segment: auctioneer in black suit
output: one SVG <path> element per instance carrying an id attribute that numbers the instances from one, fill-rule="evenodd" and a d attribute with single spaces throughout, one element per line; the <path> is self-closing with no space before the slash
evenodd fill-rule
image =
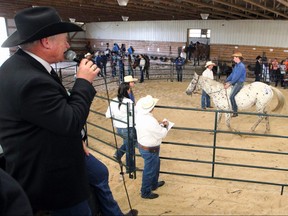
<path id="1" fill-rule="evenodd" d="M 3 148 L 6 161 L 6 171 L 18 181 L 27 194 L 34 209 L 56 209 L 60 207 L 74 205 L 84 200 L 88 195 L 88 183 L 85 165 L 83 148 L 81 138 L 81 130 L 84 125 L 89 112 L 89 108 L 96 92 L 92 85 L 87 80 L 81 79 L 76 79 L 70 98 L 63 86 L 55 80 L 40 63 L 20 49 L 4 63 L 0 69 L 0 142 Z M 46 194 L 39 199 L 40 194 Z"/>
<path id="2" fill-rule="evenodd" d="M 89 79 L 77 78 L 69 97 L 63 86 L 55 80 L 43 65 L 29 54 L 20 49 L 0 67 L 0 142 L 3 148 L 6 161 L 6 171 L 19 182 L 29 199 L 34 212 L 38 210 L 54 210 L 68 208 L 88 199 L 89 193 L 88 182 L 84 157 L 84 152 L 81 139 L 81 131 L 89 113 L 89 109 L 96 92 Z M 81 31 L 81 28 L 71 23 L 64 23 L 51 7 L 37 7 L 24 10 L 15 16 L 17 30 L 1 46 L 9 47 L 34 41 L 38 44 L 40 39 L 61 33 Z M 39 45 L 44 50 L 44 45 Z"/>

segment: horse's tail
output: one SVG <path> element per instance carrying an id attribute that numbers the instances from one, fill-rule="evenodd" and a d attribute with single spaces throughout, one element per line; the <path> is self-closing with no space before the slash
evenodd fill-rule
<path id="1" fill-rule="evenodd" d="M 285 98 L 281 91 L 274 87 L 270 86 L 275 94 L 276 94 L 278 100 L 278 104 L 277 105 L 272 111 L 272 112 L 276 112 L 281 111 L 285 104 Z"/>

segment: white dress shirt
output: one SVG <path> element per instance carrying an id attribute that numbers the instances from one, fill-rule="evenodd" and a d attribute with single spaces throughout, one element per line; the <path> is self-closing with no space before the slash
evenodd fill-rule
<path id="1" fill-rule="evenodd" d="M 50 74 L 51 68 L 50 64 L 41 58 L 34 54 L 26 50 L 23 50 L 22 48 L 22 50 L 35 59 L 43 65 Z"/>
<path id="2" fill-rule="evenodd" d="M 114 101 L 118 101 L 118 98 L 116 97 L 110 102 L 110 106 L 107 109 L 106 114 L 106 118 L 111 118 L 112 115 L 113 119 L 114 117 L 113 122 L 114 127 L 119 128 L 127 128 L 128 123 L 127 122 L 127 104 L 128 102 L 128 106 L 129 112 L 128 110 L 129 120 L 129 126 L 132 127 L 133 127 L 133 111 L 132 107 L 134 104 L 132 100 L 128 98 L 123 98 L 122 104 L 121 105 L 119 110 L 119 103 Z M 111 109 L 111 114 L 110 111 L 110 107 Z"/>
<path id="3" fill-rule="evenodd" d="M 208 68 L 206 68 L 206 69 L 202 74 L 203 77 L 208 77 L 206 78 L 214 79 L 213 71 Z"/>
<path id="4" fill-rule="evenodd" d="M 161 126 L 160 125 L 157 120 L 153 117 L 153 114 L 149 112 L 148 114 L 138 113 L 136 115 L 135 124 L 136 122 L 137 141 L 142 145 L 147 147 L 151 147 L 160 146 L 161 143 L 163 138 L 167 135 L 168 131 L 167 129 Z"/>

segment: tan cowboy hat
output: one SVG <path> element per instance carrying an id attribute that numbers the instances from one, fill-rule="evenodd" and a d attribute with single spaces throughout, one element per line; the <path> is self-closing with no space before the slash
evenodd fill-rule
<path id="1" fill-rule="evenodd" d="M 237 52 L 233 54 L 232 53 L 232 57 L 243 57 L 242 54 L 243 53 Z"/>
<path id="2" fill-rule="evenodd" d="M 211 61 L 208 61 L 205 66 L 206 67 L 210 66 L 211 65 L 215 66 L 216 64 Z"/>
<path id="3" fill-rule="evenodd" d="M 14 18 L 17 30 L 5 40 L 1 47 L 11 47 L 38 40 L 47 37 L 52 36 L 58 34 L 72 32 L 83 31 L 83 29 L 77 25 L 69 22 L 62 22 L 60 17 L 55 9 L 51 7 L 31 7 L 18 12 Z"/>
<path id="4" fill-rule="evenodd" d="M 134 82 L 138 80 L 139 79 L 134 78 L 130 75 L 124 77 L 124 81 L 125 83 Z"/>
<path id="5" fill-rule="evenodd" d="M 150 95 L 145 96 L 147 97 L 143 97 L 139 99 L 136 105 L 137 112 L 145 114 L 149 113 L 155 106 L 159 100 L 160 99 L 154 98 Z"/>

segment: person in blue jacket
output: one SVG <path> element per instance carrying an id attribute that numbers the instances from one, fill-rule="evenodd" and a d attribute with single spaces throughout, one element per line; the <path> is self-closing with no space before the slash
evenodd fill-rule
<path id="1" fill-rule="evenodd" d="M 237 52 L 232 55 L 235 65 L 232 71 L 232 72 L 227 78 L 225 82 L 224 87 L 226 89 L 230 87 L 231 86 L 233 87 L 231 92 L 230 97 L 231 105 L 233 110 L 233 114 L 232 117 L 237 117 L 238 115 L 237 110 L 238 112 L 238 108 L 235 99 L 235 97 L 237 94 L 242 88 L 246 79 L 246 70 L 245 66 L 243 62 L 242 63 L 243 59 L 242 53 L 238 52 Z"/>
<path id="2" fill-rule="evenodd" d="M 178 82 L 182 82 L 183 72 L 183 66 L 185 63 L 185 59 L 180 56 L 178 56 L 175 61 L 176 68 L 177 74 L 177 80 Z"/>
<path id="3" fill-rule="evenodd" d="M 120 48 L 118 44 L 116 43 L 114 43 L 112 50 L 113 51 L 118 54 L 120 50 Z"/>

